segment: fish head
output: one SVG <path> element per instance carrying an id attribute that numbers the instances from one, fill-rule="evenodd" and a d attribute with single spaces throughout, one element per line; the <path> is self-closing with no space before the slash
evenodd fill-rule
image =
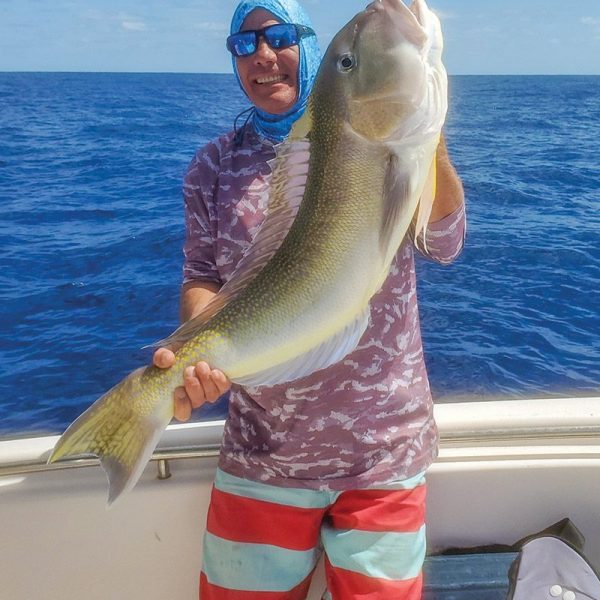
<path id="1" fill-rule="evenodd" d="M 439 19 L 427 6 L 424 0 L 414 0 L 410 8 L 400 0 L 377 0 L 356 16 L 336 35 L 325 54 L 315 89 L 316 96 L 326 90 L 330 97 L 335 97 L 337 115 L 358 134 L 367 139 L 377 141 L 395 141 L 416 130 L 441 129 L 447 108 L 447 85 L 446 74 L 441 59 L 443 40 Z"/>

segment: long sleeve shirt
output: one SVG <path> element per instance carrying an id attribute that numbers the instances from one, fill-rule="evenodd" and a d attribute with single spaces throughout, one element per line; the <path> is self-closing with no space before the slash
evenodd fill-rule
<path id="1" fill-rule="evenodd" d="M 369 324 L 356 349 L 337 364 L 286 384 L 253 388 L 232 387 L 221 452 L 220 469 L 237 476 L 274 485 L 335 490 L 367 487 L 410 477 L 425 470 L 436 456 L 438 435 L 433 416 L 433 404 L 423 355 L 417 299 L 414 253 L 416 247 L 431 260 L 447 265 L 459 255 L 464 242 L 465 214 L 463 206 L 443 220 L 429 224 L 425 245 L 422 239 L 415 244 L 408 235 L 397 252 L 384 285 L 372 299 Z M 265 218 L 268 201 L 270 168 L 266 162 L 275 156 L 273 145 L 248 128 L 240 145 L 235 145 L 232 131 L 205 146 L 193 157 L 184 182 L 186 225 L 184 281 L 205 280 L 225 284 Z"/>

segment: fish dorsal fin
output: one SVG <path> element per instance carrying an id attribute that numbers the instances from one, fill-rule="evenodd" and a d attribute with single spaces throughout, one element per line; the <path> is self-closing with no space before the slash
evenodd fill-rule
<path id="1" fill-rule="evenodd" d="M 427 251 L 426 236 L 427 226 L 431 215 L 433 204 L 435 198 L 437 186 L 437 173 L 436 152 L 433 157 L 423 191 L 420 198 L 416 218 L 414 225 L 414 239 L 417 239 L 420 234 L 422 234 L 423 248 Z"/>
<path id="2" fill-rule="evenodd" d="M 153 346 L 173 345 L 178 346 L 190 340 L 206 322 L 215 316 L 247 286 L 273 257 L 287 234 L 296 216 L 304 194 L 308 173 L 310 154 L 310 141 L 305 137 L 294 137 L 294 130 L 298 136 L 298 131 L 305 132 L 306 120 L 302 129 L 293 129 L 289 139 L 275 147 L 276 157 L 268 162 L 272 169 L 269 200 L 265 219 L 256 234 L 251 244 L 244 253 L 231 277 L 207 305 L 201 313 L 181 326 L 172 334 Z"/>
<path id="3" fill-rule="evenodd" d="M 370 313 L 370 308 L 368 304 L 354 319 L 343 328 L 309 350 L 291 359 L 272 366 L 264 370 L 243 376 L 231 378 L 237 383 L 244 386 L 270 386 L 292 381 L 311 374 L 341 361 L 344 357 L 355 349 L 368 325 Z"/>

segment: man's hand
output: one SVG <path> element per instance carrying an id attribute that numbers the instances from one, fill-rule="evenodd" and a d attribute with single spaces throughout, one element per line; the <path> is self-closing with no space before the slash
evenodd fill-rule
<path id="1" fill-rule="evenodd" d="M 200 362 L 193 366 L 186 367 L 184 374 L 184 385 L 174 390 L 174 417 L 181 422 L 189 420 L 193 408 L 197 408 L 208 402 L 213 403 L 221 396 L 230 389 L 231 383 L 221 371 L 211 369 L 207 362 Z M 172 350 L 168 348 L 160 348 L 154 352 L 153 363 L 158 368 L 169 368 L 174 364 L 175 356 Z"/>

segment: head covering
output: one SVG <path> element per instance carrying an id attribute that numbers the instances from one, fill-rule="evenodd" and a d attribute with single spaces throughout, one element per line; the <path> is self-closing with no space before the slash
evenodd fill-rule
<path id="1" fill-rule="evenodd" d="M 318 69 L 321 57 L 316 36 L 309 36 L 301 39 L 299 45 L 300 57 L 298 75 L 298 97 L 296 102 L 290 110 L 282 114 L 270 114 L 255 106 L 252 116 L 252 123 L 257 132 L 263 136 L 274 141 L 282 141 L 288 134 L 294 122 L 301 117 L 304 112 Z M 269 12 L 282 22 L 304 25 L 312 28 L 311 22 L 307 14 L 296 0 L 242 0 L 235 11 L 232 18 L 230 30 L 231 34 L 239 32 L 245 19 L 253 10 L 260 8 Z M 237 68 L 236 58 L 232 56 L 233 69 L 241 89 L 245 92 L 240 80 Z"/>

